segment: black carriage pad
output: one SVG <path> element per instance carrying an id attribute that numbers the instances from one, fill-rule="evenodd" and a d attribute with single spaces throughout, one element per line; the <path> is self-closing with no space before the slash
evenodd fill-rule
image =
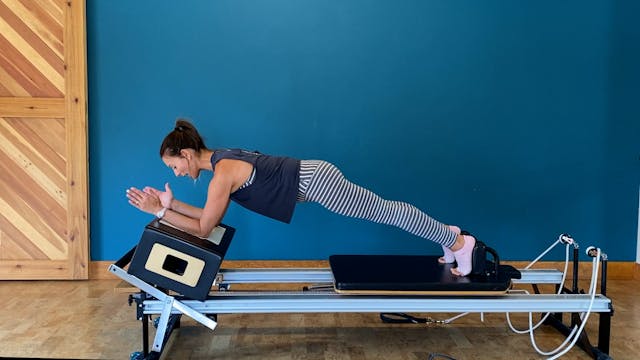
<path id="1" fill-rule="evenodd" d="M 507 265 L 499 265 L 498 274 L 489 276 L 479 275 L 472 275 L 461 277 L 452 274 L 450 270 L 455 265 L 451 264 L 440 264 L 437 256 L 391 255 L 332 255 L 329 260 L 334 279 L 334 285 L 337 292 L 360 294 L 387 294 L 392 295 L 401 293 L 421 295 L 489 295 L 504 294 L 511 286 L 511 278 L 520 278 L 520 272 L 511 266 Z M 486 267 L 494 267 L 493 262 Z"/>

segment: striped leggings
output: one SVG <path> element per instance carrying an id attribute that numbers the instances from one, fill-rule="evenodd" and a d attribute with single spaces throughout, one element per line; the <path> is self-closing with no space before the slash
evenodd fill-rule
<path id="1" fill-rule="evenodd" d="M 386 200 L 372 192 L 347 180 L 336 166 L 328 162 L 320 160 L 302 160 L 300 167 L 300 179 L 297 200 L 299 202 L 316 202 L 333 212 L 346 216 L 358 218 L 398 227 L 417 236 L 431 240 L 443 246 L 450 247 L 455 243 L 456 235 L 449 227 L 435 220 L 412 205 L 404 202 Z"/>

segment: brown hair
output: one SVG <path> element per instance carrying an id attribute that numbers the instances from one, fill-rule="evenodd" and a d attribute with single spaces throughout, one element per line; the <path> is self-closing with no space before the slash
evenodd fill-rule
<path id="1" fill-rule="evenodd" d="M 193 149 L 197 152 L 199 152 L 203 149 L 207 149 L 202 138 L 194 126 L 188 120 L 180 118 L 176 121 L 174 130 L 169 133 L 162 142 L 160 149 L 160 157 L 166 156 L 179 156 L 182 149 Z"/>

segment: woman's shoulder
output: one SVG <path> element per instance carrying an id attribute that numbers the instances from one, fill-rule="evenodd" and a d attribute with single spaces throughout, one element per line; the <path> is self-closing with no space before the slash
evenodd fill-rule
<path id="1" fill-rule="evenodd" d="M 249 162 L 254 163 L 256 158 L 262 154 L 257 151 L 250 151 L 238 148 L 231 148 L 229 149 L 223 148 L 221 149 L 216 149 L 212 150 L 212 155 L 211 159 L 213 164 L 214 164 L 223 159 L 227 159 L 240 160 Z"/>
<path id="2" fill-rule="evenodd" d="M 242 160 L 230 158 L 223 158 L 213 165 L 214 175 L 211 181 L 221 182 L 219 181 L 232 183 L 232 187 L 238 186 L 245 182 L 255 167 L 249 162 Z"/>

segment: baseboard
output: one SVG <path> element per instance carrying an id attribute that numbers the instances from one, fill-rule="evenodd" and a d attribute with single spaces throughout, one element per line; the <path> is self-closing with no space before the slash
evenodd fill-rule
<path id="1" fill-rule="evenodd" d="M 328 261 L 320 260 L 299 260 L 295 261 L 279 260 L 224 260 L 221 268 L 328 268 Z M 640 264 L 633 262 L 619 262 L 609 261 L 607 269 L 607 279 L 626 280 L 640 279 Z M 90 261 L 89 276 L 91 280 L 117 279 L 117 277 L 109 272 L 108 267 L 114 262 L 110 261 Z M 579 279 L 588 279 L 591 275 L 591 262 L 579 262 Z M 536 264 L 535 268 L 546 268 L 563 270 L 564 262 L 540 262 Z M 530 262 L 502 261 L 502 263 L 511 265 L 517 268 L 523 268 Z M 572 270 L 570 267 L 568 277 L 572 279 Z"/>

